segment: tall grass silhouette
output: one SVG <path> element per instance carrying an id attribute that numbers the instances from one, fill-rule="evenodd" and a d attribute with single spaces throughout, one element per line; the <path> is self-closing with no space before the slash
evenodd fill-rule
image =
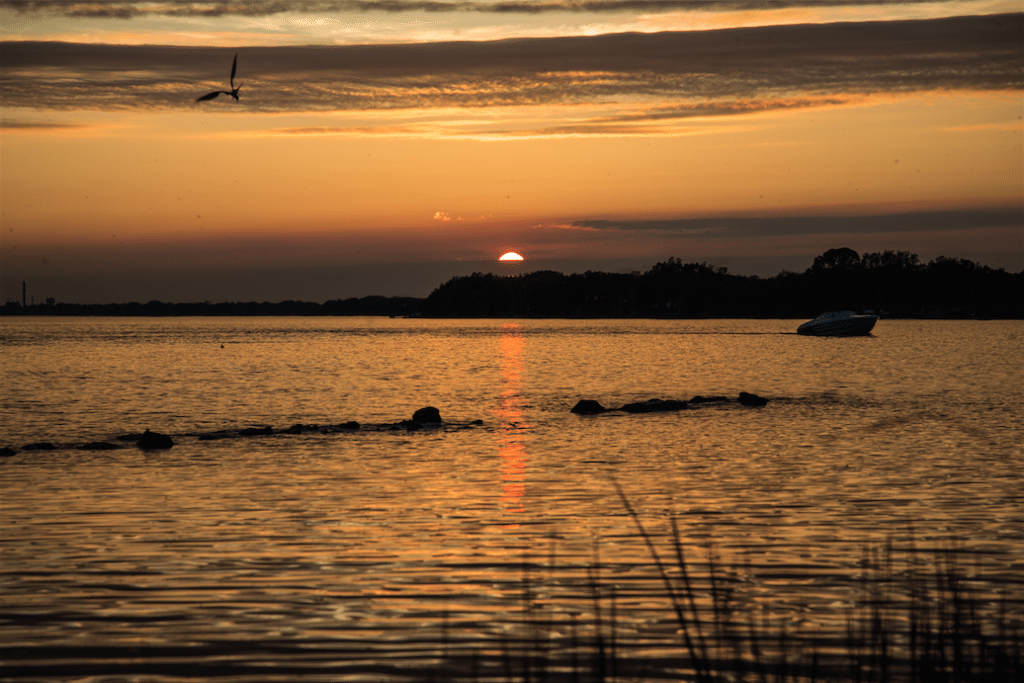
<path id="1" fill-rule="evenodd" d="M 615 487 L 646 548 L 678 641 L 674 649 L 654 646 L 624 621 L 620 596 L 640 594 L 620 580 L 609 581 L 597 545 L 583 585 L 568 586 L 589 603 L 588 611 L 556 610 L 542 598 L 546 581 L 533 573 L 538 567 L 546 571 L 547 581 L 566 586 L 553 547 L 546 567 L 523 556 L 517 627 L 499 643 L 465 643 L 460 652 L 450 651 L 445 618 L 445 654 L 429 680 L 464 681 L 619 683 L 638 681 L 694 681 L 698 683 L 809 683 L 819 681 L 862 683 L 1019 683 L 1024 680 L 1024 577 L 1008 578 L 994 590 L 973 580 L 963 560 L 967 552 L 956 544 L 930 551 L 917 550 L 911 530 L 902 550 L 891 541 L 863 549 L 856 604 L 847 611 L 845 633 L 809 632 L 789 628 L 785 619 L 772 616 L 770 604 L 761 610 L 741 596 L 743 567 L 723 566 L 710 545 L 701 563 L 687 557 L 677 519 L 670 517 L 670 543 L 661 549 L 624 492 Z"/>

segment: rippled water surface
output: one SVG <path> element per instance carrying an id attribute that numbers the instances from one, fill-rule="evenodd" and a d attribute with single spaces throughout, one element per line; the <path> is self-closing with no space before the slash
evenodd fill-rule
<path id="1" fill-rule="evenodd" d="M 671 608 L 643 539 L 615 489 L 618 484 L 667 560 L 671 552 L 669 519 L 677 518 L 687 557 L 700 566 L 711 544 L 741 603 L 763 604 L 795 631 L 842 632 L 867 544 L 913 540 L 923 550 L 963 544 L 977 589 L 996 596 L 1024 572 L 1022 322 L 881 321 L 866 339 L 805 338 L 792 333 L 800 321 L 463 321 L 359 318 L 0 319 L 0 444 L 18 452 L 0 460 L 0 628 L 3 677 L 30 680 L 435 680 L 434 667 L 459 653 L 490 653 L 499 662 L 541 613 L 547 642 L 565 643 L 596 616 L 593 586 L 614 595 L 619 643 L 652 660 L 670 662 L 680 650 Z M 689 399 L 697 395 L 730 397 L 674 413 L 577 416 L 568 411 L 582 397 L 613 407 L 654 398 Z M 423 406 L 437 406 L 446 424 L 415 431 L 395 426 Z M 171 450 L 142 451 L 125 437 L 148 429 L 172 436 Z M 734 401 L 741 390 L 770 399 L 764 408 L 743 407 Z M 87 452 L 81 445 L 101 441 L 120 448 Z M 266 427 L 270 435 L 240 436 L 241 429 Z M 24 449 L 46 441 L 53 450 Z"/>

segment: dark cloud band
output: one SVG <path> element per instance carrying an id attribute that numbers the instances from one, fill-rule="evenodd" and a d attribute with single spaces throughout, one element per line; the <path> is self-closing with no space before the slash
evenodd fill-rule
<path id="1" fill-rule="evenodd" d="M 676 237 L 705 238 L 711 236 L 722 238 L 772 237 L 793 235 L 834 234 L 866 234 L 949 231 L 954 230 L 1024 226 L 1024 208 L 1008 209 L 945 211 L 932 211 L 864 216 L 813 216 L 700 218 L 656 220 L 582 220 L 569 223 L 568 228 L 596 231 L 659 233 Z"/>
<path id="2" fill-rule="evenodd" d="M 639 102 L 639 108 L 658 106 L 643 117 L 681 118 L 703 110 L 710 115 L 781 106 L 807 106 L 803 102 L 860 94 L 946 90 L 1024 90 L 1024 14 L 946 19 L 744 28 L 697 32 L 676 32 L 401 45 L 270 47 L 216 49 L 163 46 L 125 46 L 30 42 L 2 42 L 3 66 L 0 76 L 0 96 L 6 106 L 51 109 L 170 109 L 191 107 L 196 96 L 225 83 L 233 53 L 239 52 L 238 78 L 246 111 L 328 111 L 541 104 Z"/>
<path id="3" fill-rule="evenodd" d="M 161 2 L 135 2 L 120 0 L 97 0 L 86 2 L 72 0 L 54 1 L 14 1 L 4 0 L 0 5 L 24 13 L 43 13 L 74 18 L 105 18 L 128 19 L 145 16 L 212 17 L 229 15 L 262 16 L 283 13 L 327 14 L 334 13 L 373 12 L 397 13 L 424 12 L 430 13 L 461 12 L 511 14 L 536 14 L 562 12 L 583 13 L 702 11 L 740 11 L 829 6 L 834 7 L 878 5 L 880 0 L 832 0 L 826 4 L 818 0 L 776 0 L 770 3 L 758 0 L 499 0 L 494 2 L 451 0 L 313 0 L 302 2 L 288 2 L 280 0 L 215 0 L 203 2 L 165 0 Z M 886 0 L 886 4 L 920 4 L 920 0 Z M 951 3 L 955 0 L 939 0 Z"/>

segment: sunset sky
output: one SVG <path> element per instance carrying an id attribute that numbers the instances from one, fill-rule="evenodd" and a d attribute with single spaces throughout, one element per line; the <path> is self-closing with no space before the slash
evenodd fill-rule
<path id="1" fill-rule="evenodd" d="M 697 0 L 374 0 L 171 2 L 0 2 L 0 301 L 20 300 L 22 280 L 35 302 L 222 301 L 323 300 L 375 294 L 421 296 L 455 275 L 481 272 L 644 270 L 671 257 L 729 267 L 731 273 L 771 276 L 784 269 L 802 271 L 827 248 L 914 251 L 925 261 L 943 254 L 1017 272 L 1024 268 L 1024 21 L 1019 0 L 920 2 Z M 235 53 L 240 99 L 194 100 L 211 90 L 226 90 Z M 511 250 L 526 260 L 498 263 Z"/>

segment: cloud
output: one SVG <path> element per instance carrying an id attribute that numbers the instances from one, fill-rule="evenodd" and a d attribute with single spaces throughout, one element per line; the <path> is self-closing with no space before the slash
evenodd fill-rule
<path id="1" fill-rule="evenodd" d="M 527 113 L 518 118 L 514 109 L 491 110 L 488 117 L 465 121 L 443 116 L 434 118 L 422 117 L 392 123 L 379 117 L 372 125 L 354 123 L 350 125 L 272 127 L 233 133 L 242 137 L 287 136 L 411 137 L 442 139 L 473 139 L 477 140 L 611 136 L 661 135 L 692 132 L 688 129 L 674 127 L 674 122 L 700 118 L 718 118 L 766 111 L 833 106 L 851 103 L 851 98 L 789 98 L 781 100 L 729 101 L 701 104 L 683 104 L 667 106 L 637 107 L 609 115 L 609 109 L 618 112 L 621 107 L 597 105 L 573 109 L 571 114 L 563 117 L 567 123 L 552 125 L 549 118 L 538 118 Z M 361 120 L 365 117 L 355 114 Z"/>
<path id="2" fill-rule="evenodd" d="M 437 211 L 433 216 L 433 220 L 446 223 L 454 221 L 458 222 L 462 222 L 465 220 L 460 216 L 454 217 L 450 214 L 446 212 L 442 211 Z"/>
<path id="3" fill-rule="evenodd" d="M 716 11 L 727 12 L 764 11 L 766 4 L 763 0 L 503 0 L 492 2 L 452 0 L 313 0 L 290 2 L 279 0 L 232 0 L 141 2 L 118 0 L 94 0 L 90 2 L 61 1 L 16 1 L 4 0 L 0 5 L 22 13 L 48 14 L 72 18 L 102 18 L 125 19 L 158 16 L 184 17 L 263 16 L 284 13 L 323 14 L 365 12 L 404 13 L 416 12 L 433 13 L 541 14 L 552 13 L 656 13 L 686 11 Z M 770 4 L 772 9 L 821 7 L 821 0 L 776 0 Z M 833 7 L 877 6 L 880 0 L 833 0 L 827 4 Z M 888 5 L 920 5 L 920 0 L 885 0 Z"/>
<path id="4" fill-rule="evenodd" d="M 1006 208 L 1000 209 L 939 211 L 928 211 L 859 216 L 802 216 L 691 218 L 656 220 L 611 220 L 605 219 L 579 220 L 558 226 L 565 229 L 603 232 L 657 234 L 682 238 L 704 238 L 710 236 L 726 238 L 776 237 L 798 235 L 833 234 L 860 235 L 911 232 L 940 232 L 983 228 L 1024 226 L 1024 208 Z"/>
<path id="5" fill-rule="evenodd" d="M 755 101 L 733 100 L 699 103 L 688 103 L 635 109 L 611 116 L 601 116 L 557 126 L 544 127 L 526 132 L 505 131 L 504 136 L 528 135 L 532 137 L 549 136 L 640 135 L 651 133 L 664 134 L 667 130 L 663 124 L 697 118 L 717 118 L 777 110 L 823 107 L 847 104 L 851 102 L 851 97 L 829 97 L 825 98 L 787 98 Z"/>
<path id="6" fill-rule="evenodd" d="M 379 126 L 316 126 L 276 128 L 242 134 L 260 137 L 265 135 L 278 136 L 295 136 L 299 137 L 312 136 L 354 136 L 359 137 L 378 136 L 423 136 L 426 131 L 423 127 L 384 125 Z"/>
<path id="7" fill-rule="evenodd" d="M 1022 69 L 1024 14 L 947 19 L 745 28 L 695 32 L 632 33 L 596 36 L 392 45 L 271 47 L 240 49 L 237 82 L 243 83 L 242 103 L 212 104 L 252 112 L 388 110 L 422 108 L 545 105 L 610 102 L 671 103 L 640 118 L 736 114 L 766 106 L 808 106 L 809 102 L 876 93 L 945 90 L 1021 90 L 1024 86 Z M 90 45 L 55 42 L 4 42 L 0 94 L 5 106 L 44 109 L 186 109 L 195 107 L 194 98 L 213 87 L 225 86 L 233 50 L 163 46 Z"/>
<path id="8" fill-rule="evenodd" d="M 0 119 L 0 129 L 4 130 L 21 131 L 46 131 L 87 128 L 87 126 L 76 124 L 49 122 L 28 121 L 5 119 Z"/>

